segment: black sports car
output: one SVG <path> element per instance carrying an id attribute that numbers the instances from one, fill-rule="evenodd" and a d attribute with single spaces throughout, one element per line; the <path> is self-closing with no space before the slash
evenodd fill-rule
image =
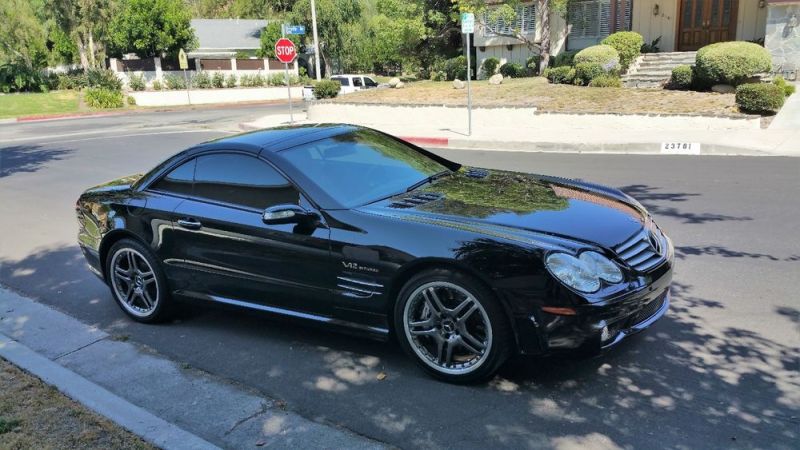
<path id="1" fill-rule="evenodd" d="M 401 345 L 430 374 L 451 381 L 473 381 L 490 377 L 511 353 L 541 354 L 566 350 L 597 350 L 610 347 L 652 324 L 667 311 L 674 256 L 672 244 L 639 203 L 619 190 L 572 180 L 529 174 L 465 167 L 379 131 L 349 125 L 311 125 L 264 130 L 208 142 L 178 153 L 146 174 L 126 177 L 87 190 L 77 202 L 80 246 L 92 270 L 107 283 L 120 308 L 136 321 L 152 323 L 166 318 L 178 299 L 210 301 L 326 323 L 387 338 L 394 333 Z"/>

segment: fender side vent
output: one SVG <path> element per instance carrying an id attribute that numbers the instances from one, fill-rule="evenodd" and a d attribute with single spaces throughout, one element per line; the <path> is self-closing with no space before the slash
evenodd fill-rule
<path id="1" fill-rule="evenodd" d="M 436 193 L 425 192 L 412 195 L 393 202 L 388 206 L 395 208 L 410 208 L 418 206 L 436 200 L 440 199 L 443 195 Z"/>
<path id="2" fill-rule="evenodd" d="M 344 296 L 355 298 L 370 298 L 377 295 L 381 295 L 383 291 L 383 285 L 378 283 L 352 277 L 337 276 L 337 286 L 340 294 Z"/>
<path id="3" fill-rule="evenodd" d="M 488 170 L 476 168 L 470 168 L 466 171 L 465 176 L 472 178 L 478 178 L 478 179 L 487 177 L 489 174 Z"/>

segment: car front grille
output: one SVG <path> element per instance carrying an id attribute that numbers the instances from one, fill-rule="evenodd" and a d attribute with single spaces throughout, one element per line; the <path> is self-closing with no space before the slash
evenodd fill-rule
<path id="1" fill-rule="evenodd" d="M 657 266 L 664 260 L 666 242 L 663 236 L 656 226 L 646 227 L 635 235 L 621 243 L 613 247 L 616 254 L 630 267 L 640 272 L 644 272 Z"/>
<path id="2" fill-rule="evenodd" d="M 628 326 L 634 326 L 645 321 L 655 315 L 659 309 L 663 306 L 666 296 L 666 292 L 661 295 L 655 299 L 651 301 L 645 305 L 628 320 Z"/>

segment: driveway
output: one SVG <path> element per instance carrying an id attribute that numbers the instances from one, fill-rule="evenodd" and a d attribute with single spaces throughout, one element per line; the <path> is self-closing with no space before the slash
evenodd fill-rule
<path id="1" fill-rule="evenodd" d="M 116 308 L 106 287 L 87 270 L 75 242 L 74 202 L 85 187 L 148 168 L 177 150 L 227 133 L 234 123 L 265 112 L 239 109 L 123 116 L 0 126 L 0 282 L 88 323 L 152 348 L 166 356 L 286 401 L 288 408 L 315 421 L 339 425 L 360 434 L 404 448 L 619 448 L 795 448 L 800 435 L 800 302 L 795 283 L 800 273 L 799 205 L 800 159 L 775 157 L 696 157 L 556 154 L 442 150 L 437 152 L 466 164 L 576 177 L 621 187 L 644 203 L 674 240 L 678 256 L 671 312 L 651 329 L 600 358 L 515 358 L 490 383 L 476 386 L 447 385 L 428 378 L 393 344 L 365 340 L 263 315 L 206 307 L 189 308 L 173 323 L 151 327 L 131 322 Z M 377 373 L 385 372 L 389 377 L 378 381 Z"/>

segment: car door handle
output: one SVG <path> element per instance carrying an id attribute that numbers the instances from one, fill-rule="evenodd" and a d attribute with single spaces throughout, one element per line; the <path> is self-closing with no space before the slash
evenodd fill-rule
<path id="1" fill-rule="evenodd" d="M 191 229 L 193 230 L 200 229 L 202 226 L 201 222 L 198 221 L 194 219 L 179 219 L 177 222 L 179 226 L 180 226 L 187 229 Z"/>

